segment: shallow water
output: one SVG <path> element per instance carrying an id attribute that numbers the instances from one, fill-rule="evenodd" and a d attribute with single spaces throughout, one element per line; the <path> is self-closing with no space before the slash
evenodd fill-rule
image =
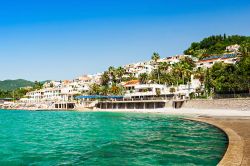
<path id="1" fill-rule="evenodd" d="M 228 140 L 224 133 L 218 129 L 206 124 L 184 120 L 180 117 L 161 115 L 129 113 L 77 112 L 41 112 L 19 111 L 0 111 L 0 165 L 96 165 L 107 166 L 116 165 L 120 166 L 125 165 L 147 166 L 166 165 L 216 165 L 222 157 L 226 149 Z"/>

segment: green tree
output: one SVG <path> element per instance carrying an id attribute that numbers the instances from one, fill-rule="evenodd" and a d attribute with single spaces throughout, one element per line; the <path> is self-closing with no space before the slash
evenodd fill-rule
<path id="1" fill-rule="evenodd" d="M 117 79 L 116 81 L 116 69 L 112 66 L 111 65 L 108 69 L 108 73 L 111 81 L 113 82 L 111 83 L 116 83 Z"/>
<path id="2" fill-rule="evenodd" d="M 110 91 L 109 86 L 102 86 L 101 89 L 100 94 L 106 96 L 108 95 Z"/>
<path id="3" fill-rule="evenodd" d="M 211 95 L 212 82 L 211 81 L 210 70 L 208 69 L 207 68 L 206 73 L 205 80 L 204 80 L 203 81 L 203 77 L 202 80 L 199 81 L 203 84 L 204 81 L 205 81 L 205 86 L 206 92 L 207 90 L 208 95 Z"/>
<path id="4" fill-rule="evenodd" d="M 101 86 L 95 83 L 90 86 L 89 94 L 92 95 L 99 95 L 101 91 Z"/>
<path id="5" fill-rule="evenodd" d="M 226 53 L 226 47 L 231 45 L 238 44 L 238 45 L 243 46 L 250 42 L 250 37 L 248 36 L 241 36 L 237 35 L 227 36 L 224 33 L 223 37 L 222 35 L 215 35 L 205 38 L 199 42 L 196 42 L 192 43 L 190 47 L 186 50 L 183 52 L 186 54 L 195 56 L 201 59 L 202 58 L 215 54 L 221 54 Z"/>
<path id="6" fill-rule="evenodd" d="M 4 91 L 0 90 L 0 98 L 12 98 L 13 96 L 12 92 L 10 91 Z"/>
<path id="7" fill-rule="evenodd" d="M 41 82 L 35 81 L 35 83 L 33 87 L 33 90 L 39 90 L 43 88 L 43 84 Z"/>
<path id="8" fill-rule="evenodd" d="M 154 63 L 156 65 L 159 59 L 160 59 L 160 55 L 158 53 L 154 52 L 151 58 L 151 59 Z M 160 78 L 159 73 L 160 75 L 159 70 L 159 66 L 156 66 L 157 67 L 157 71 L 158 83 L 160 83 Z"/>
<path id="9" fill-rule="evenodd" d="M 153 52 L 153 54 L 151 58 L 151 60 L 155 62 L 156 64 L 160 58 L 160 56 L 157 52 Z"/>
<path id="10" fill-rule="evenodd" d="M 166 62 L 160 62 L 158 67 L 160 72 L 165 72 L 165 74 L 168 70 L 170 66 L 170 64 Z"/>
<path id="11" fill-rule="evenodd" d="M 118 83 L 121 83 L 122 79 L 122 78 L 125 73 L 126 72 L 124 68 L 120 67 L 119 66 L 116 70 L 116 74 L 118 79 Z"/>
<path id="12" fill-rule="evenodd" d="M 170 89 L 170 93 L 174 93 L 176 91 L 174 87 L 171 87 Z"/>
<path id="13" fill-rule="evenodd" d="M 141 84 L 146 84 L 148 81 L 149 77 L 147 73 L 143 73 L 139 75 L 139 80 Z"/>
<path id="14" fill-rule="evenodd" d="M 199 81 L 201 82 L 202 86 L 205 80 L 205 72 L 206 72 L 203 68 L 199 68 L 199 69 L 193 72 L 194 76 L 195 79 L 199 79 Z"/>
<path id="15" fill-rule="evenodd" d="M 111 86 L 110 90 L 110 94 L 115 95 L 123 95 L 124 94 L 124 90 L 123 87 L 115 84 Z"/>
<path id="16" fill-rule="evenodd" d="M 104 86 L 108 86 L 109 82 L 110 82 L 110 78 L 109 73 L 105 71 L 102 75 L 101 78 L 101 85 Z"/>
<path id="17" fill-rule="evenodd" d="M 250 39 L 249 39 L 245 41 L 241 44 L 240 48 L 240 52 L 241 52 L 243 56 L 249 56 L 250 54 Z"/>
<path id="18" fill-rule="evenodd" d="M 176 80 L 177 80 L 177 84 L 181 83 L 183 76 L 183 69 L 184 71 L 183 66 L 181 63 L 175 63 L 172 67 L 172 73 Z"/>
<path id="19" fill-rule="evenodd" d="M 250 74 L 249 71 L 250 62 L 243 58 L 237 65 L 218 63 L 214 64 L 209 75 L 210 75 L 211 79 L 211 85 L 215 90 L 215 92 L 220 93 L 228 92 L 235 93 L 236 91 L 247 90 L 248 90 L 250 78 L 248 74 Z"/>

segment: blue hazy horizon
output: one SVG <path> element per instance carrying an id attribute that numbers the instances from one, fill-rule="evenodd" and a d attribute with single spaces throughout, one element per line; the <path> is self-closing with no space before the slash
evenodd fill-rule
<path id="1" fill-rule="evenodd" d="M 176 1 L 166 0 L 123 0 L 119 1 L 113 0 L 94 0 L 90 1 L 84 0 L 76 0 L 72 1 L 66 0 L 25 0 L 21 1 L 15 0 L 0 2 L 0 56 L 1 60 L 0 71 L 0 80 L 24 78 L 30 80 L 57 80 L 70 79 L 83 74 L 94 73 L 103 71 L 110 66 L 118 66 L 139 61 L 144 61 L 150 59 L 152 52 L 157 52 L 163 57 L 180 54 L 192 43 L 210 35 L 223 34 L 231 35 L 235 34 L 242 35 L 250 35 L 250 2 L 246 0 L 232 1 L 234 0 L 221 0 L 215 1 L 205 0 L 201 1 L 191 0 Z"/>

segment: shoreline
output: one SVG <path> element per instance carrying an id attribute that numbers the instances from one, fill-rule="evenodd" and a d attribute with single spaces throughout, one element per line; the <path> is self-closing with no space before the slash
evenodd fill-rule
<path id="1" fill-rule="evenodd" d="M 84 110 L 78 109 L 80 110 L 75 110 L 73 111 L 84 112 L 123 112 L 142 113 L 154 113 L 158 114 L 175 115 L 181 115 L 189 117 L 201 117 L 199 116 L 206 117 L 223 117 L 242 118 L 250 118 L 250 110 L 248 111 L 243 111 L 231 109 L 232 110 L 226 109 L 207 109 L 187 108 L 176 109 L 170 108 L 164 108 L 162 109 L 106 109 L 100 109 L 88 110 Z"/>
<path id="2" fill-rule="evenodd" d="M 122 112 L 127 113 L 125 112 L 134 113 L 147 113 L 171 115 L 179 115 L 196 118 L 197 117 L 213 117 L 238 118 L 245 118 L 250 119 L 250 110 L 246 110 L 226 109 L 209 109 L 189 108 L 182 108 L 178 109 L 170 108 L 148 109 L 67 109 L 69 110 L 63 109 L 52 109 L 26 108 L 20 108 L 18 109 L 0 109 L 0 110 L 15 111 L 64 111 L 85 112 Z"/>

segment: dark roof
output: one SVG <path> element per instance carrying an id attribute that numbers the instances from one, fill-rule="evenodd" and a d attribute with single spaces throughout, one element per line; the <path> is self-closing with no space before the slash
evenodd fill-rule
<path id="1" fill-rule="evenodd" d="M 0 100 L 13 100 L 15 98 L 0 98 Z"/>
<path id="2" fill-rule="evenodd" d="M 123 96 L 109 96 L 95 95 L 89 95 L 85 96 L 77 96 L 76 99 L 112 99 L 123 98 Z"/>
<path id="3" fill-rule="evenodd" d="M 202 60 L 208 60 L 222 58 L 222 59 L 233 58 L 237 56 L 237 54 L 224 54 L 222 55 L 216 55 L 208 57 L 201 59 Z"/>

